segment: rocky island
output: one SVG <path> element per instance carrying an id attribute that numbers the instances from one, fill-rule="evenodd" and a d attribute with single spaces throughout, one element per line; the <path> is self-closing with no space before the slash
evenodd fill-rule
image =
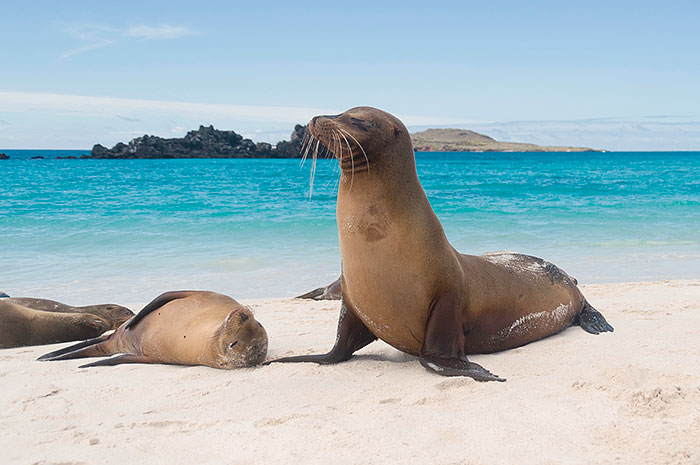
<path id="1" fill-rule="evenodd" d="M 216 129 L 212 126 L 200 126 L 198 130 L 189 131 L 183 138 L 164 138 L 148 135 L 138 137 L 125 144 L 120 142 L 110 149 L 99 144 L 92 147 L 91 158 L 98 159 L 182 158 L 290 158 L 301 157 L 301 148 L 307 126 L 296 124 L 289 140 L 280 141 L 275 146 L 262 142 L 256 143 L 232 131 Z M 526 143 L 500 142 L 488 136 L 464 129 L 429 129 L 411 135 L 415 151 L 494 152 L 572 152 L 595 151 L 591 148 L 542 146 Z"/>
<path id="2" fill-rule="evenodd" d="M 233 131 L 218 130 L 211 126 L 200 126 L 198 130 L 189 131 L 184 138 L 163 138 L 156 136 L 145 135 L 132 140 L 127 144 L 119 143 L 110 149 L 98 144 L 93 147 L 91 153 L 92 158 L 99 159 L 131 159 L 154 158 L 287 158 L 300 157 L 300 153 L 306 126 L 296 125 L 289 141 L 280 141 L 274 147 L 268 143 L 255 143 L 251 140 L 247 139 Z"/>
<path id="3" fill-rule="evenodd" d="M 578 152 L 595 151 L 594 149 L 583 147 L 551 146 L 541 146 L 527 143 L 501 142 L 490 137 L 470 130 L 460 129 L 429 129 L 424 131 L 411 134 L 413 145 L 415 151 L 462 152 Z"/>

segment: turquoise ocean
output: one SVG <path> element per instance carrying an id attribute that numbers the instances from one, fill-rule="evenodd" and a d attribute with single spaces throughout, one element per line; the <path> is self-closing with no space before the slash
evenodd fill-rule
<path id="1" fill-rule="evenodd" d="M 319 160 L 312 197 L 309 193 L 310 162 L 301 167 L 299 160 L 194 159 L 184 160 L 55 160 L 56 155 L 83 155 L 88 151 L 0 150 L 12 157 L 0 163 L 0 290 L 16 296 L 42 296 L 76 304 L 104 302 L 144 303 L 167 289 L 205 289 L 223 292 L 237 298 L 290 297 L 333 281 L 341 270 L 334 210 L 339 170 L 334 160 Z M 604 153 L 416 153 L 419 178 L 452 244 L 463 253 L 480 254 L 488 251 L 511 250 L 547 258 L 584 283 L 619 282 L 700 278 L 700 152 L 612 152 Z M 30 160 L 40 154 L 44 160 Z"/>

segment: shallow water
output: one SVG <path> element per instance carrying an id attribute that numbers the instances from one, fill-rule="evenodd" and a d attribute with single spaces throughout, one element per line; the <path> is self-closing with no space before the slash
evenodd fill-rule
<path id="1" fill-rule="evenodd" d="M 335 197 L 338 174 L 336 162 L 320 159 L 311 200 L 309 196 L 309 163 L 300 168 L 298 160 L 193 159 L 189 160 L 54 160 L 56 154 L 79 156 L 87 151 L 24 151 L 4 150 L 12 159 L 0 162 L 0 290 L 12 295 L 49 296 L 75 304 L 99 301 L 143 302 L 168 289 L 212 289 L 240 298 L 292 296 L 329 282 L 337 276 L 340 262 L 335 217 Z M 693 278 L 700 278 L 700 152 L 613 153 L 417 153 L 417 168 L 421 182 L 453 245 L 464 254 L 508 249 L 539 256 L 554 262 L 584 283 Z M 29 160 L 38 153 L 47 157 L 43 160 Z"/>

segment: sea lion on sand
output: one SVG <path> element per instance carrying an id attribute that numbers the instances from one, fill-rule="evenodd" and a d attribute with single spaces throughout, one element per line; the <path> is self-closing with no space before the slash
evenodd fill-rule
<path id="1" fill-rule="evenodd" d="M 115 329 L 135 315 L 130 309 L 116 304 L 103 304 L 84 306 L 72 306 L 48 299 L 24 297 L 14 298 L 7 296 L 7 302 L 11 302 L 31 309 L 49 312 L 62 313 L 88 313 L 96 316 L 100 318 L 108 324 L 108 329 Z"/>
<path id="2" fill-rule="evenodd" d="M 59 313 L 36 310 L 11 302 L 11 299 L 3 298 L 0 302 L 0 348 L 10 348 L 72 341 L 97 337 L 111 328 L 109 323 L 100 317 L 87 313 Z"/>
<path id="3" fill-rule="evenodd" d="M 249 309 L 228 296 L 212 292 L 198 291 L 174 291 L 164 293 L 145 306 L 139 313 L 109 336 L 100 337 L 49 353 L 38 360 L 62 360 L 78 358 L 108 356 L 118 354 L 114 357 L 88 364 L 82 367 L 123 364 L 127 363 L 157 363 L 191 365 L 202 365 L 227 369 L 255 365 L 263 360 L 267 352 L 267 333 Z"/>
<path id="4" fill-rule="evenodd" d="M 341 285 L 341 278 L 339 278 L 325 287 L 318 288 L 296 297 L 294 298 L 302 299 L 325 300 L 340 300 L 342 296 Z"/>
<path id="5" fill-rule="evenodd" d="M 593 334 L 614 330 L 585 299 L 571 277 L 554 265 L 539 258 L 513 253 L 500 253 L 477 256 L 460 254 L 450 245 L 418 179 L 410 136 L 402 122 L 391 114 L 370 107 L 357 107 L 335 116 L 316 116 L 309 124 L 311 140 L 306 144 L 317 152 L 321 144 L 338 158 L 341 169 L 337 206 L 337 220 L 342 261 L 342 303 L 335 346 L 327 354 L 287 357 L 275 361 L 333 363 L 348 360 L 354 352 L 379 338 L 398 349 L 418 356 L 423 367 L 446 376 L 466 376 L 485 381 L 502 379 L 467 359 L 466 354 L 495 352 L 520 346 L 558 332 L 574 323 Z"/>

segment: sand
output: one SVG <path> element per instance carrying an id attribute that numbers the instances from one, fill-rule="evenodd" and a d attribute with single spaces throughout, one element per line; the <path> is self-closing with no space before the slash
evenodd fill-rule
<path id="1" fill-rule="evenodd" d="M 78 369 L 82 361 L 36 362 L 34 358 L 61 345 L 0 350 L 0 464 L 135 464 L 375 464 L 700 464 L 700 280 L 582 286 L 590 302 L 603 312 L 616 329 L 614 333 L 592 336 L 577 327 L 521 348 L 471 358 L 509 381 L 505 383 L 480 383 L 467 378 L 443 378 L 422 368 L 416 359 L 377 341 L 361 351 L 351 361 L 333 366 L 309 364 L 281 364 L 229 371 L 200 367 L 137 365 Z M 339 303 L 272 299 L 248 301 L 270 334 L 269 357 L 327 350 L 334 340 Z"/>

